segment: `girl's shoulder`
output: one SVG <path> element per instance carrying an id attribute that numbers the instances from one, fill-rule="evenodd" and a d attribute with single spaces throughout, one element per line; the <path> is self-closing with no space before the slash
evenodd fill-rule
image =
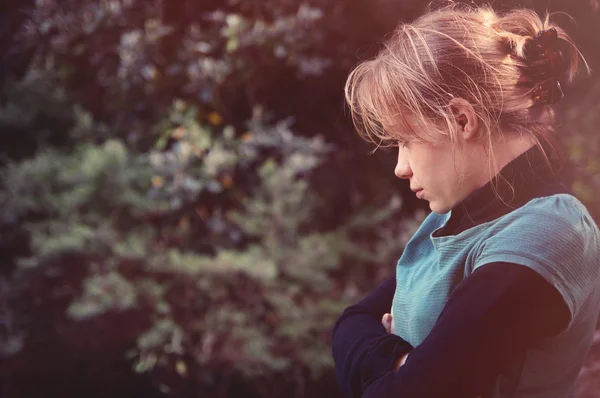
<path id="1" fill-rule="evenodd" d="M 543 211 L 553 211 L 551 212 L 561 211 L 566 212 L 566 215 L 576 215 L 589 214 L 585 205 L 577 198 L 571 194 L 567 193 L 558 193 L 553 195 L 534 198 L 522 207 L 524 208 L 535 209 Z"/>
<path id="2" fill-rule="evenodd" d="M 584 204 L 573 195 L 565 193 L 560 193 L 550 196 L 540 197 L 533 199 L 521 207 L 512 211 L 506 215 L 506 222 L 521 224 L 528 223 L 532 227 L 537 229 L 545 227 L 566 227 L 570 226 L 584 229 L 598 230 L 597 226 L 593 218 Z"/>

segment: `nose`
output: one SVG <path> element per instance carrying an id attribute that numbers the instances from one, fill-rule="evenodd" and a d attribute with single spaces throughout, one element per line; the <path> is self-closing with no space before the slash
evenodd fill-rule
<path id="1" fill-rule="evenodd" d="M 394 170 L 395 175 L 399 178 L 404 179 L 409 179 L 412 175 L 412 171 L 410 167 L 407 150 L 406 148 L 400 147 L 398 151 L 398 158 L 396 166 Z"/>

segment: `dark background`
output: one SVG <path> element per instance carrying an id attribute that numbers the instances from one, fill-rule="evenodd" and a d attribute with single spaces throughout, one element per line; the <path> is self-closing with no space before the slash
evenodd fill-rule
<path id="1" fill-rule="evenodd" d="M 68 397 L 342 397 L 332 373 L 329 332 L 338 314 L 388 275 L 408 238 L 424 217 L 426 208 L 412 197 L 407 185 L 393 177 L 394 153 L 373 150 L 356 136 L 344 106 L 342 89 L 348 72 L 359 60 L 372 56 L 398 22 L 412 20 L 423 12 L 427 3 L 414 0 L 247 0 L 243 1 L 143 0 L 5 0 L 0 3 L 0 396 L 9 398 Z M 559 104 L 559 137 L 569 159 L 564 177 L 598 220 L 600 88 L 597 72 L 580 76 L 565 90 L 566 100 Z M 600 68 L 599 1 L 514 1 L 494 1 L 496 10 L 522 6 L 568 13 L 555 18 L 572 36 L 594 71 Z M 594 347 L 580 378 L 580 397 L 596 397 L 600 376 Z"/>

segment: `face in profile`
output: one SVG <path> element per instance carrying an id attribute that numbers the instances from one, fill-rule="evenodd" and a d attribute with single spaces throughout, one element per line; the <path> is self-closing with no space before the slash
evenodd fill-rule
<path id="1" fill-rule="evenodd" d="M 424 142 L 413 139 L 400 142 L 398 150 L 398 160 L 395 169 L 395 175 L 400 178 L 409 180 L 411 190 L 415 192 L 418 198 L 428 201 L 430 209 L 436 213 L 444 215 L 476 189 L 485 184 L 484 177 L 487 167 L 479 150 L 466 140 L 459 145 L 452 145 L 446 137 L 442 137 L 434 143 Z M 462 139 L 459 133 L 459 140 Z"/>

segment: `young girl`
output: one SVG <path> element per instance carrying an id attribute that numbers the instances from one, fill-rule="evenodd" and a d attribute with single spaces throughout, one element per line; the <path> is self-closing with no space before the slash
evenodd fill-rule
<path id="1" fill-rule="evenodd" d="M 529 10 L 516 10 L 500 16 L 489 8 L 464 9 L 456 6 L 432 11 L 411 24 L 401 25 L 375 59 L 362 63 L 349 76 L 345 91 L 356 127 L 368 139 L 379 145 L 398 145 L 397 177 L 408 180 L 417 197 L 428 201 L 432 211 L 404 249 L 394 276 L 361 302 L 346 309 L 334 327 L 333 346 L 336 374 L 346 394 L 353 397 L 468 398 L 482 397 L 563 398 L 572 394 L 575 381 L 590 347 L 600 307 L 600 232 L 585 207 L 562 185 L 555 173 L 551 138 L 554 116 L 551 104 L 563 98 L 562 84 L 576 74 L 580 54 L 564 31 Z"/>

